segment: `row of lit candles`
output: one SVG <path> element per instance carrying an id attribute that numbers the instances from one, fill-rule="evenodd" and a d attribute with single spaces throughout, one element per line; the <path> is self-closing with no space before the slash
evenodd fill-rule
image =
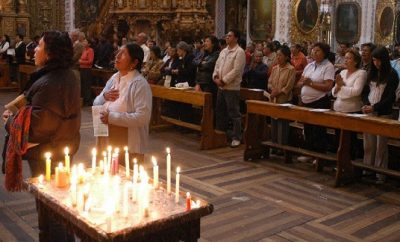
<path id="1" fill-rule="evenodd" d="M 56 186 L 61 187 L 65 186 L 64 179 L 68 179 L 70 177 L 63 174 L 70 173 L 70 162 L 69 149 L 67 146 L 64 150 L 65 156 L 65 169 L 61 162 L 58 167 L 55 168 L 55 174 Z M 107 152 L 103 151 L 104 160 L 99 163 L 101 169 L 103 169 L 104 174 L 110 172 L 112 168 L 112 159 L 114 156 L 117 163 L 117 165 L 114 164 L 114 166 L 118 167 L 118 159 L 119 149 L 117 148 L 114 149 L 114 153 L 112 153 L 112 146 L 107 146 Z M 170 194 L 171 192 L 171 155 L 170 150 L 167 146 L 166 150 L 167 154 L 166 158 L 167 168 L 167 193 Z M 156 158 L 152 156 L 153 170 L 153 185 L 156 190 L 158 188 L 159 176 L 159 170 Z M 50 151 L 45 153 L 46 161 L 46 171 L 45 175 L 46 181 L 50 182 L 51 176 L 51 155 Z M 176 169 L 176 175 L 175 200 L 177 204 L 179 201 L 180 173 L 181 170 L 179 166 Z M 130 167 L 128 147 L 124 147 L 125 153 L 125 174 L 126 178 L 130 178 Z M 78 169 L 79 174 L 71 174 L 70 179 L 77 177 L 80 184 L 85 178 L 85 174 L 83 164 L 79 164 Z M 133 161 L 133 178 L 132 182 L 135 184 L 137 183 L 138 173 L 138 166 L 137 161 L 135 158 Z M 92 172 L 95 172 L 97 164 L 97 151 L 94 147 L 92 150 Z"/>

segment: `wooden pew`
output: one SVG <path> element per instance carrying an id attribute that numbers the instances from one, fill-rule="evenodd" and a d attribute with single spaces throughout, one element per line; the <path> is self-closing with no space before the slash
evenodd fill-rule
<path id="1" fill-rule="evenodd" d="M 20 74 L 20 78 L 19 89 L 22 90 L 25 86 L 29 80 L 31 74 L 36 70 L 36 66 L 31 64 L 20 64 L 18 70 Z"/>
<path id="2" fill-rule="evenodd" d="M 267 158 L 269 154 L 269 147 L 281 148 L 295 153 L 306 154 L 323 159 L 333 160 L 337 161 L 337 168 L 335 180 L 335 187 L 352 180 L 354 178 L 353 169 L 356 168 L 366 169 L 382 173 L 391 176 L 400 177 L 400 172 L 387 169 L 382 169 L 365 165 L 359 162 L 352 162 L 350 158 L 350 132 L 363 132 L 368 131 L 368 133 L 386 136 L 393 138 L 400 138 L 400 122 L 394 120 L 384 119 L 376 117 L 357 117 L 333 111 L 321 112 L 316 112 L 304 107 L 293 106 L 289 107 L 267 102 L 255 101 L 247 101 L 247 118 L 245 132 L 245 141 L 246 147 L 244 153 L 244 160 Z M 333 128 L 341 130 L 338 150 L 336 156 L 331 156 L 310 151 L 299 148 L 275 144 L 269 141 L 265 141 L 261 135 L 266 126 L 263 116 L 274 117 Z"/>
<path id="3" fill-rule="evenodd" d="M 214 113 L 212 105 L 212 97 L 210 93 L 182 90 L 171 88 L 166 88 L 162 86 L 151 85 L 153 96 L 153 107 L 151 125 L 152 127 L 156 127 L 166 123 L 170 123 L 198 131 L 202 133 L 200 144 L 200 149 L 209 149 L 227 146 L 225 133 L 214 129 Z M 186 122 L 161 115 L 161 99 L 190 104 L 197 106 L 202 107 L 202 114 L 201 125 Z M 263 94 L 263 90 L 255 89 L 241 88 L 240 93 L 240 97 L 241 101 L 252 100 L 266 100 Z"/>
<path id="4" fill-rule="evenodd" d="M 226 146 L 226 139 L 225 134 L 214 130 L 214 114 L 212 104 L 212 97 L 210 93 L 198 92 L 191 90 L 182 90 L 155 85 L 151 85 L 153 100 L 153 109 L 151 125 L 154 127 L 163 123 L 163 121 L 180 126 L 199 131 L 201 132 L 200 149 L 209 149 Z M 186 122 L 161 115 L 161 100 L 167 100 L 190 104 L 202 107 L 202 117 L 200 125 Z"/>

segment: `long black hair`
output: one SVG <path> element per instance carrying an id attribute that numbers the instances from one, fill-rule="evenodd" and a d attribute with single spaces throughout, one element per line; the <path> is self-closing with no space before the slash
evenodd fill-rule
<path id="1" fill-rule="evenodd" d="M 136 44 L 130 43 L 125 46 L 127 49 L 130 57 L 133 62 L 136 58 L 138 60 L 138 64 L 136 66 L 136 70 L 140 72 L 142 67 L 144 57 L 144 53 L 142 48 L 138 45 Z"/>
<path id="2" fill-rule="evenodd" d="M 388 77 L 391 73 L 392 72 L 392 68 L 390 63 L 390 59 L 388 50 L 384 47 L 377 47 L 372 53 L 372 58 L 379 59 L 381 62 L 380 69 L 378 69 L 373 63 L 371 66 L 367 79 L 368 83 L 372 81 L 373 81 L 377 82 L 378 86 L 380 84 L 386 83 Z"/>
<path id="3" fill-rule="evenodd" d="M 218 51 L 219 51 L 219 41 L 215 36 L 211 35 L 207 36 L 203 39 L 209 39 L 211 42 L 213 46 L 210 54 L 215 52 Z"/>

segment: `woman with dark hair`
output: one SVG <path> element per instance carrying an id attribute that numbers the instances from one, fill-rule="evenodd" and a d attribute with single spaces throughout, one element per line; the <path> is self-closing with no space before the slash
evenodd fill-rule
<path id="1" fill-rule="evenodd" d="M 312 49 L 314 61 L 308 64 L 304 69 L 302 77 L 297 83 L 298 87 L 301 87 L 301 100 L 304 106 L 309 108 L 324 109 L 330 109 L 330 100 L 327 94 L 331 91 L 333 84 L 335 70 L 333 64 L 327 59 L 330 52 L 330 46 L 324 43 L 315 43 Z M 306 124 L 304 124 L 304 132 L 306 145 L 308 149 L 322 153 L 326 152 L 327 135 L 325 127 Z"/>
<path id="2" fill-rule="evenodd" d="M 362 112 L 371 116 L 376 116 L 391 119 L 392 107 L 396 97 L 395 92 L 399 82 L 397 74 L 390 64 L 390 60 L 389 53 L 385 47 L 376 48 L 372 53 L 372 64 L 369 72 L 367 76 L 367 82 L 362 93 L 362 99 L 364 106 L 361 107 Z M 387 146 L 388 138 L 383 136 L 364 133 L 364 157 L 363 162 L 368 165 L 383 168 L 387 168 L 388 162 L 388 148 Z M 383 183 L 385 179 L 385 176 L 381 174 L 377 174 L 377 183 Z"/>
<path id="3" fill-rule="evenodd" d="M 142 69 L 142 73 L 143 75 L 147 80 L 150 84 L 157 84 L 161 77 L 161 68 L 164 63 L 161 56 L 161 49 L 157 46 L 153 46 L 150 50 L 150 54 L 149 61 L 145 63 L 144 67 Z"/>
<path id="4" fill-rule="evenodd" d="M 12 191 L 17 191 L 21 189 L 22 179 L 22 157 L 17 154 L 22 154 L 24 159 L 28 161 L 32 176 L 37 176 L 45 171 L 44 152 L 51 152 L 53 160 L 57 161 L 64 159 L 63 148 L 68 146 L 72 156 L 76 153 L 79 147 L 80 139 L 79 131 L 81 122 L 80 105 L 80 85 L 71 68 L 72 64 L 73 49 L 71 40 L 66 32 L 48 31 L 43 34 L 35 51 L 35 64 L 39 69 L 31 74 L 31 78 L 24 92 L 27 104 L 19 109 L 15 115 L 8 118 L 6 128 L 10 135 L 7 148 L 6 179 L 6 189 Z M 71 241 L 74 237 L 66 232 L 49 214 L 44 213 L 42 209 L 38 206 L 39 222 L 39 235 L 40 241 Z M 56 167 L 56 162 L 52 162 L 52 166 Z"/>
<path id="5" fill-rule="evenodd" d="M 2 59 L 6 59 L 7 57 L 7 50 L 9 49 L 10 45 L 10 37 L 7 35 L 3 35 L 3 36 L 0 43 L 0 56 Z"/>
<path id="6" fill-rule="evenodd" d="M 128 146 L 129 150 L 139 161 L 143 161 L 144 157 L 144 148 L 147 143 L 152 102 L 152 96 L 150 86 L 140 72 L 143 61 L 144 53 L 141 47 L 136 44 L 128 44 L 120 48 L 115 58 L 115 67 L 118 71 L 108 81 L 104 89 L 94 100 L 94 105 L 98 106 L 102 105 L 104 109 L 100 118 L 103 124 L 108 124 L 109 132 L 109 137 L 99 137 L 98 144 L 100 150 L 104 150 L 109 145 L 116 147 L 120 147 Z"/>
<path id="7" fill-rule="evenodd" d="M 272 68 L 271 74 L 269 78 L 268 85 L 268 89 L 271 93 L 270 98 L 272 102 L 277 103 L 289 103 L 292 98 L 292 92 L 295 81 L 296 72 L 294 68 L 290 63 L 291 59 L 291 52 L 289 47 L 283 45 L 278 49 L 277 54 L 277 65 Z M 271 118 L 271 138 L 273 142 L 281 144 L 288 144 L 289 130 L 289 121 L 280 119 Z M 279 150 L 280 154 L 282 154 Z"/>
<path id="8" fill-rule="evenodd" d="M 196 79 L 196 83 L 195 90 L 197 91 L 210 92 L 212 95 L 213 107 L 215 108 L 216 101 L 218 88 L 214 82 L 212 76 L 216 62 L 219 56 L 219 43 L 218 39 L 214 36 L 207 36 L 204 41 L 204 54 L 197 68 Z"/>

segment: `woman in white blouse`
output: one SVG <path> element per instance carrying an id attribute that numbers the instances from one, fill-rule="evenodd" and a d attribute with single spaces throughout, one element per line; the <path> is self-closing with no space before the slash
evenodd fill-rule
<path id="1" fill-rule="evenodd" d="M 344 64 L 346 69 L 342 70 L 336 77 L 336 84 L 332 90 L 332 94 L 336 99 L 333 105 L 333 110 L 335 111 L 347 113 L 361 113 L 361 108 L 363 105 L 361 95 L 362 92 L 366 83 L 367 75 L 365 70 L 360 69 L 361 63 L 361 55 L 356 51 L 352 49 L 346 51 Z M 362 144 L 357 138 L 356 133 L 351 133 L 351 156 L 353 160 L 358 157 L 362 159 Z M 336 130 L 336 136 L 339 137 L 339 130 Z"/>
<path id="2" fill-rule="evenodd" d="M 366 83 L 367 74 L 365 70 L 359 69 L 361 62 L 361 57 L 359 53 L 352 49 L 346 52 L 345 57 L 345 65 L 346 69 L 341 71 L 336 77 L 336 83 L 332 91 L 333 96 L 336 97 L 333 108 L 336 111 L 348 113 L 354 113 L 361 112 L 361 108 L 363 105 L 362 101 L 361 96 L 362 91 Z"/>
<path id="3" fill-rule="evenodd" d="M 139 45 L 133 44 L 128 44 L 119 49 L 115 59 L 115 68 L 119 71 L 112 76 L 101 93 L 94 99 L 94 105 L 101 105 L 105 108 L 101 115 L 101 121 L 109 126 L 109 136 L 104 139 L 98 139 L 101 150 L 105 149 L 106 145 L 122 148 L 127 145 L 131 153 L 140 160 L 143 160 L 143 156 L 145 144 L 147 143 L 152 102 L 152 96 L 150 87 L 147 81 L 140 72 L 143 61 L 144 54 L 142 49 Z"/>

